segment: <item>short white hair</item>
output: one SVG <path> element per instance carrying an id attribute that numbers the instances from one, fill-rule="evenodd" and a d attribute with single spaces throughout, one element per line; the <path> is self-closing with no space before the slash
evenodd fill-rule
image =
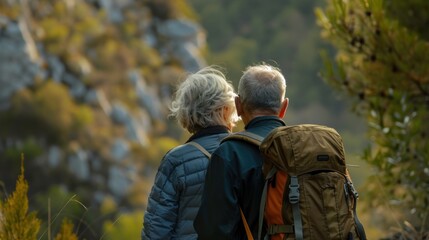
<path id="1" fill-rule="evenodd" d="M 181 125 L 191 133 L 194 133 L 201 129 L 211 126 L 219 125 L 232 126 L 237 119 L 234 100 L 236 95 L 232 85 L 226 80 L 225 75 L 214 67 L 206 67 L 195 73 L 188 76 L 179 86 L 176 92 L 170 108 L 171 116 L 175 117 Z M 227 107 L 227 111 L 223 110 Z"/>
<path id="2" fill-rule="evenodd" d="M 250 66 L 244 72 L 240 80 L 238 88 L 238 94 L 243 105 L 246 110 L 251 112 L 257 110 L 269 111 L 275 113 L 279 111 L 286 92 L 286 80 L 278 68 L 265 64 Z"/>

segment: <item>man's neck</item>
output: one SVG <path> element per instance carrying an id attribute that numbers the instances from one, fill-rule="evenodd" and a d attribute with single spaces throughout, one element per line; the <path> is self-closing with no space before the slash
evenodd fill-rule
<path id="1" fill-rule="evenodd" d="M 243 123 L 246 125 L 252 120 L 257 117 L 264 116 L 276 116 L 278 115 L 271 113 L 266 112 L 268 111 L 254 111 L 251 113 L 246 113 L 242 114 L 241 118 L 242 118 Z"/>

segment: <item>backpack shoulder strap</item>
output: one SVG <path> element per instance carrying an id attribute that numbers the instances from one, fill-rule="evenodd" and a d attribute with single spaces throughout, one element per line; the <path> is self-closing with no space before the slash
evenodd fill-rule
<path id="1" fill-rule="evenodd" d="M 356 225 L 358 234 L 360 239 L 362 240 L 366 240 L 366 234 L 364 228 L 362 224 L 358 218 L 356 211 L 357 207 L 357 201 L 359 197 L 359 195 L 355 189 L 351 180 L 348 175 L 347 177 L 346 175 L 347 185 L 348 191 L 350 191 L 352 196 L 354 199 L 353 203 L 353 207 L 354 221 Z"/>
<path id="2" fill-rule="evenodd" d="M 211 158 L 211 154 L 203 147 L 201 145 L 194 141 L 190 141 L 192 142 L 189 142 L 186 144 L 191 145 L 193 146 L 199 150 L 209 159 Z"/>
<path id="3" fill-rule="evenodd" d="M 248 239 L 249 240 L 254 240 L 252 233 L 251 234 L 250 228 L 248 224 L 244 214 L 241 208 L 240 207 L 240 212 L 244 227 L 245 227 L 246 235 Z"/>
<path id="4" fill-rule="evenodd" d="M 247 131 L 241 131 L 239 132 L 238 132 L 231 134 L 223 139 L 222 142 L 227 141 L 233 139 L 245 141 L 253 144 L 257 146 L 260 146 L 261 142 L 265 139 L 261 136 Z"/>

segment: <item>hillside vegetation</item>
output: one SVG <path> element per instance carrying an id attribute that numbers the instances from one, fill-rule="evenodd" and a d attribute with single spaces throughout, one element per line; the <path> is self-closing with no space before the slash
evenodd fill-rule
<path id="1" fill-rule="evenodd" d="M 170 99 L 176 85 L 188 73 L 205 66 L 205 61 L 200 52 L 205 46 L 204 32 L 192 16 L 192 9 L 183 1 L 138 1 L 128 0 L 120 1 L 76 0 L 70 1 L 36 0 L 24 1 L 0 1 L 0 199 L 6 199 L 14 190 L 16 177 L 20 172 L 20 154 L 25 153 L 26 177 L 29 183 L 28 194 L 28 211 L 37 210 L 37 217 L 43 222 L 40 227 L 38 239 L 47 239 L 46 229 L 50 228 L 54 232 L 60 232 L 61 221 L 47 220 L 59 213 L 58 218 L 68 217 L 74 224 L 74 231 L 80 239 L 111 239 L 123 233 L 122 222 L 135 222 L 135 228 L 141 229 L 142 215 L 155 171 L 165 153 L 188 137 L 174 121 L 167 118 Z M 139 229 L 131 233 L 134 239 L 139 236 Z M 66 224 L 65 232 L 73 228 Z M 127 215 L 132 210 L 137 214 Z"/>

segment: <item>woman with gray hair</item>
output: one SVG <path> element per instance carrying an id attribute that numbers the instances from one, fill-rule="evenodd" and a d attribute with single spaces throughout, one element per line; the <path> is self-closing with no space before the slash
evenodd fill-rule
<path id="1" fill-rule="evenodd" d="M 211 154 L 219 145 L 220 141 L 229 134 L 237 118 L 234 102 L 235 95 L 232 85 L 227 82 L 223 73 L 212 67 L 207 67 L 189 76 L 180 85 L 171 106 L 171 115 L 177 119 L 181 126 L 193 134 L 186 143 L 170 150 L 163 158 L 159 167 L 148 201 L 147 209 L 145 213 L 141 239 L 198 239 L 193 226 L 193 222 L 200 206 L 201 196 L 203 191 L 205 175 L 209 160 L 207 156 Z"/>

